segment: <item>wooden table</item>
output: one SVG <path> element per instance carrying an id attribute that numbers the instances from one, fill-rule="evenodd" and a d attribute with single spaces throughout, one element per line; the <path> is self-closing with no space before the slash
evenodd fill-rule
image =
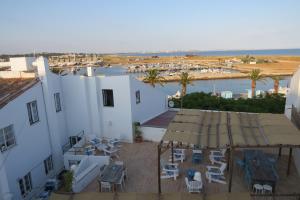
<path id="1" fill-rule="evenodd" d="M 248 149 L 245 153 L 245 161 L 247 170 L 249 170 L 251 177 L 251 186 L 256 183 L 262 184 L 267 184 L 272 186 L 274 191 L 275 190 L 277 179 L 276 175 L 274 174 L 274 170 L 275 170 L 272 165 L 273 164 L 268 161 L 268 157 L 262 151 L 250 152 Z"/>

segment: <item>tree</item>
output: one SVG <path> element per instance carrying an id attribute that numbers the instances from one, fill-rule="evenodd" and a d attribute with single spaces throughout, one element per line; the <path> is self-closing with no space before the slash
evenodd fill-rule
<path id="1" fill-rule="evenodd" d="M 249 73 L 249 77 L 251 81 L 252 97 L 254 97 L 255 96 L 256 84 L 257 81 L 263 81 L 264 79 L 264 78 L 261 74 L 261 70 L 259 69 L 254 69 Z"/>
<path id="2" fill-rule="evenodd" d="M 277 94 L 278 94 L 279 86 L 279 81 L 284 79 L 280 76 L 272 76 L 271 78 L 273 79 L 274 83 L 274 93 Z"/>
<path id="3" fill-rule="evenodd" d="M 162 86 L 163 86 L 162 80 L 165 79 L 161 76 L 160 75 L 160 74 L 158 70 L 156 69 L 151 69 L 147 71 L 146 74 L 146 78 L 145 76 L 144 81 L 149 83 L 152 87 L 155 87 L 155 84 L 158 83 Z"/>
<path id="4" fill-rule="evenodd" d="M 180 76 L 180 80 L 179 83 L 182 87 L 181 97 L 182 95 L 182 97 L 186 95 L 187 86 L 188 84 L 192 84 L 191 79 L 192 79 L 188 72 L 182 72 Z"/>

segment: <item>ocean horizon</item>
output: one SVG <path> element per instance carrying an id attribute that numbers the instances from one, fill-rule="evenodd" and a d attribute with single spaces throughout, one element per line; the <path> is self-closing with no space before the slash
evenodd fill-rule
<path id="1" fill-rule="evenodd" d="M 140 52 L 130 53 L 116 53 L 116 55 L 135 56 L 183 56 L 187 55 L 208 56 L 236 56 L 249 55 L 260 56 L 258 55 L 265 56 L 279 55 L 288 56 L 300 56 L 300 48 L 298 49 L 273 49 L 253 50 L 220 50 L 200 51 L 183 51 L 163 52 L 154 52 L 144 53 Z"/>

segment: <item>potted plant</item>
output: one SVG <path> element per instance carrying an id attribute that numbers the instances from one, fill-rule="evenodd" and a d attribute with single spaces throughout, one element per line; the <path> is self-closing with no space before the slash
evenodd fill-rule
<path id="1" fill-rule="evenodd" d="M 73 171 L 71 170 L 67 171 L 63 174 L 64 185 L 64 189 L 65 187 L 66 192 L 72 192 L 73 175 Z"/>
<path id="2" fill-rule="evenodd" d="M 135 142 L 142 142 L 143 141 L 142 134 L 142 133 L 139 128 L 140 124 L 139 122 L 134 122 L 133 124 L 134 130 Z"/>

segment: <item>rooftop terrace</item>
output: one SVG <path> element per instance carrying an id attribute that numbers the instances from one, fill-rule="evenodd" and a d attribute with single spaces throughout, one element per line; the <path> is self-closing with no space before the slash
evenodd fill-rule
<path id="1" fill-rule="evenodd" d="M 119 161 L 120 160 L 124 161 L 128 171 L 128 180 L 124 192 L 136 193 L 134 192 L 143 193 L 157 193 L 158 191 L 157 151 L 157 143 L 147 142 L 142 143 L 124 144 L 121 149 Z M 201 172 L 202 176 L 202 180 L 204 183 L 204 191 L 205 195 L 210 195 L 218 193 L 222 194 L 226 194 L 228 190 L 228 184 L 225 185 L 217 183 L 209 183 L 205 178 L 206 165 L 211 165 L 208 159 L 208 150 L 204 151 L 205 159 L 202 164 L 192 164 L 191 157 L 191 152 L 187 150 L 187 160 L 182 163 L 179 163 L 180 173 L 179 178 L 175 181 L 172 179 L 162 179 L 162 193 L 187 193 L 186 186 L 184 180 L 186 170 L 191 168 Z M 288 177 L 286 174 L 288 155 L 287 157 L 288 152 L 286 148 L 282 150 L 282 156 L 278 159 L 277 167 L 279 178 L 276 188 L 276 193 L 292 193 L 300 191 L 300 178 L 293 163 L 292 162 L 290 174 Z M 242 172 L 235 167 L 233 174 L 232 192 L 245 193 L 249 193 L 249 191 L 244 180 Z M 83 192 L 97 192 L 100 190 L 96 178 L 92 183 L 85 188 Z M 269 148 L 264 150 L 267 153 L 271 153 L 277 156 L 278 150 Z M 168 150 L 162 154 L 162 159 L 167 160 L 171 152 Z M 235 156 L 237 157 L 241 155 L 241 151 L 236 151 Z M 226 171 L 226 181 L 228 181 L 228 174 Z"/>
<path id="2" fill-rule="evenodd" d="M 153 127 L 162 128 L 167 128 L 170 123 L 173 119 L 177 113 L 177 111 L 173 111 L 169 110 L 157 116 L 146 122 L 141 125 L 144 126 Z"/>
<path id="3" fill-rule="evenodd" d="M 38 80 L 34 78 L 20 79 L 22 78 L 10 78 L 6 79 L 0 78 L 0 109 L 6 105 L 8 103 L 23 93 L 28 89 L 34 85 L 38 82 Z"/>

